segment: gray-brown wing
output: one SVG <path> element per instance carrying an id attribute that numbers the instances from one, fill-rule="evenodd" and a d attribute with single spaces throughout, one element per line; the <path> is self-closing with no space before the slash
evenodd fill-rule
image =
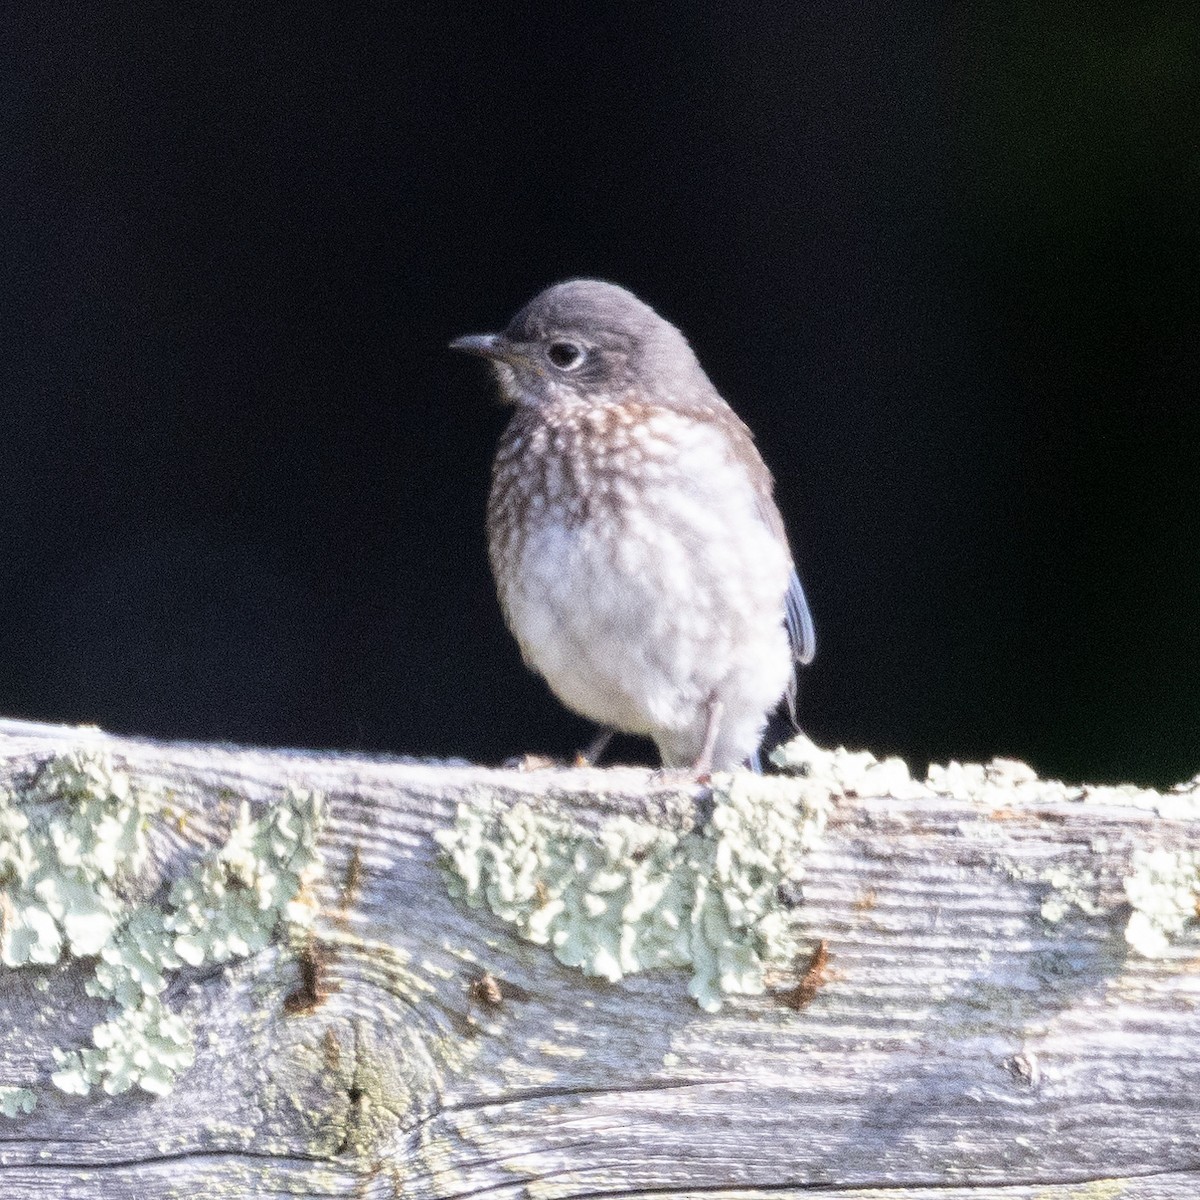
<path id="1" fill-rule="evenodd" d="M 815 656 L 816 648 L 815 627 L 799 575 L 793 565 L 790 573 L 785 599 L 785 621 L 793 659 L 798 665 L 809 665 Z M 764 464 L 760 478 L 756 480 L 759 497 L 759 510 L 764 520 L 784 546 L 788 546 L 787 534 L 773 496 L 773 480 Z M 797 677 L 793 671 L 786 692 L 786 700 L 792 723 L 796 724 Z"/>
<path id="2" fill-rule="evenodd" d="M 774 482 L 769 470 L 763 462 L 747 426 L 722 404 L 726 431 L 739 450 L 741 459 L 748 467 L 757 496 L 759 513 L 763 521 L 784 546 L 788 548 L 788 539 L 781 515 L 774 501 Z M 797 572 L 793 566 L 790 574 L 785 600 L 785 622 L 794 661 L 801 665 L 809 665 L 815 656 L 816 646 L 815 628 L 805 594 Z M 797 681 L 794 672 L 785 693 L 789 712 L 794 725 Z"/>

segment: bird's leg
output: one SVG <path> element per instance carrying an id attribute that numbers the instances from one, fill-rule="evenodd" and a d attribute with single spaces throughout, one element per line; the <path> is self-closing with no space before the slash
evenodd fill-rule
<path id="1" fill-rule="evenodd" d="M 693 764 L 691 770 L 698 779 L 706 779 L 711 772 L 715 747 L 724 708 L 724 703 L 712 695 L 706 704 L 707 716 L 704 741 L 699 754 Z"/>
<path id="2" fill-rule="evenodd" d="M 585 750 L 577 753 L 575 767 L 586 767 L 595 765 L 598 759 L 604 752 L 615 733 L 613 728 L 606 726 L 600 726 L 594 738 Z"/>

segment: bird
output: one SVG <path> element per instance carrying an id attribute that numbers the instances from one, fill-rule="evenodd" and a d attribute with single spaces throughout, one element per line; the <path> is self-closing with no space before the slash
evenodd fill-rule
<path id="1" fill-rule="evenodd" d="M 613 730 L 652 738 L 664 767 L 706 778 L 712 771 L 756 764 L 768 718 L 785 699 L 795 725 L 796 665 L 811 663 L 816 649 L 814 625 L 773 493 L 775 485 L 749 429 L 715 389 L 682 332 L 628 290 L 600 279 L 572 279 L 549 286 L 526 304 L 500 333 L 459 336 L 449 347 L 489 360 L 502 400 L 515 409 L 496 449 L 487 508 L 488 554 L 503 614 L 526 662 L 565 706 L 600 726 L 593 759 Z"/>

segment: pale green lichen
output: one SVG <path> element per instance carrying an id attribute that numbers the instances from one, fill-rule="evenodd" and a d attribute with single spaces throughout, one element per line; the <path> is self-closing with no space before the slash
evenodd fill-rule
<path id="1" fill-rule="evenodd" d="M 1197 916 L 1197 905 L 1200 900 L 1200 852 L 1160 849 L 1134 851 L 1132 873 L 1125 881 L 1126 896 L 1133 909 L 1124 936 L 1131 947 L 1146 957 L 1158 957 L 1168 950 L 1170 936 L 1177 933 Z"/>
<path id="2" fill-rule="evenodd" d="M 135 877 L 144 865 L 146 852 L 144 825 L 156 804 L 149 796 L 132 792 L 124 774 L 112 771 L 98 756 L 79 753 L 52 760 L 41 771 L 36 782 L 22 798 L 0 788 L 0 884 L 5 890 L 7 918 L 0 943 L 0 962 L 9 967 L 56 963 L 64 952 L 76 956 L 95 955 L 114 934 L 125 906 L 115 888 L 119 877 Z"/>
<path id="3" fill-rule="evenodd" d="M 1133 1181 L 1117 1179 L 1098 1179 L 1075 1184 L 1062 1184 L 1042 1189 L 1032 1195 L 1031 1200 L 1117 1200 L 1126 1195 Z"/>
<path id="4" fill-rule="evenodd" d="M 944 766 L 930 765 L 928 783 L 933 791 L 977 802 L 989 810 L 1019 811 L 1024 806 L 1072 803 L 1119 808 L 1134 807 L 1176 821 L 1200 821 L 1200 775 L 1163 793 L 1133 785 L 1071 785 L 1055 780 L 1042 780 L 1027 764 L 998 758 L 985 765 L 951 762 Z M 1130 873 L 1124 880 L 1125 893 L 1132 910 L 1125 929 L 1125 939 L 1134 952 L 1155 958 L 1167 950 L 1170 938 L 1196 917 L 1200 893 L 1200 852 L 1160 849 L 1134 849 Z M 1113 849 L 1103 833 L 1088 841 L 1092 857 L 1043 865 L 1017 861 L 999 854 L 992 862 L 1015 880 L 1048 885 L 1049 890 L 1040 903 L 1040 917 L 1050 925 L 1061 921 L 1076 910 L 1088 916 L 1103 916 L 1107 910 L 1100 899 L 1104 857 Z M 960 826 L 961 831 L 982 840 L 1004 841 L 1002 826 L 982 820 Z"/>
<path id="5" fill-rule="evenodd" d="M 35 1092 L 27 1088 L 11 1086 L 0 1086 L 0 1115 L 12 1118 L 32 1112 L 36 1102 Z"/>
<path id="6" fill-rule="evenodd" d="M 75 752 L 51 761 L 20 794 L 0 788 L 0 892 L 5 920 L 0 935 L 0 963 L 12 968 L 55 964 L 64 959 L 88 959 L 93 973 L 84 986 L 89 995 L 112 1002 L 105 1019 L 93 1027 L 91 1047 L 53 1050 L 52 1082 L 64 1092 L 84 1095 L 96 1084 L 112 1095 L 136 1086 L 154 1095 L 169 1092 L 176 1076 L 194 1060 L 192 1033 L 185 1020 L 161 1002 L 169 974 L 181 968 L 245 957 L 265 947 L 283 920 L 306 921 L 310 910 L 294 903 L 302 883 L 319 868 L 315 843 L 322 805 L 318 794 L 291 790 L 256 820 L 244 802 L 227 842 L 205 854 L 190 873 L 172 883 L 165 897 L 137 904 L 128 899 L 129 885 L 138 880 L 148 863 L 147 831 L 151 818 L 165 811 L 164 797 L 153 787 L 138 787 L 104 754 Z"/>
<path id="7" fill-rule="evenodd" d="M 993 860 L 995 865 L 1006 872 L 1012 880 L 1044 885 L 1050 888 L 1041 901 L 1039 915 L 1047 924 L 1057 924 L 1076 910 L 1088 916 L 1100 916 L 1106 911 L 1097 898 L 1099 881 L 1095 873 L 1082 864 L 1054 863 L 1047 865 L 1031 864 L 999 855 Z"/>
<path id="8" fill-rule="evenodd" d="M 770 760 L 786 772 L 801 776 L 812 785 L 825 785 L 832 794 L 885 795 L 898 799 L 907 799 L 927 794 L 928 790 L 922 783 L 914 780 L 905 761 L 895 756 L 880 760 L 867 751 L 850 751 L 843 747 L 830 750 L 820 748 L 805 735 L 800 734 L 772 750 Z"/>
<path id="9" fill-rule="evenodd" d="M 597 830 L 586 830 L 563 814 L 486 797 L 459 805 L 454 827 L 438 834 L 449 891 L 473 907 L 487 906 L 529 941 L 550 947 L 560 961 L 611 981 L 655 967 L 691 967 L 690 995 L 707 1011 L 716 1011 L 727 993 L 761 993 L 765 964 L 789 957 L 794 951 L 779 885 L 800 879 L 802 855 L 820 838 L 828 810 L 829 792 L 784 779 L 738 774 L 715 779 L 712 816 L 700 832 L 678 832 L 624 816 L 608 820 Z"/>
<path id="10" fill-rule="evenodd" d="M 1083 870 L 1074 870 L 1067 866 L 1056 866 L 1043 869 L 1038 878 L 1050 886 L 1051 891 L 1043 900 L 1040 911 L 1043 920 L 1049 923 L 1055 923 L 1065 918 L 1073 908 L 1089 916 L 1099 916 L 1105 911 L 1095 895 L 1099 883 L 1093 873 Z"/>

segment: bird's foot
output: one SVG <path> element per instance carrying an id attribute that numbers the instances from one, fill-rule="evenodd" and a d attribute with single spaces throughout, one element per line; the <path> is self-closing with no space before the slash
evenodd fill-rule
<path id="1" fill-rule="evenodd" d="M 551 769 L 564 766 L 546 754 L 526 753 L 511 757 L 503 761 L 501 768 L 507 770 L 515 770 L 521 772 L 528 772 Z"/>
<path id="2" fill-rule="evenodd" d="M 715 747 L 725 704 L 713 695 L 707 703 L 707 717 L 704 742 L 699 754 L 693 764 L 691 769 L 697 780 L 706 784 L 710 781 Z"/>
<path id="3" fill-rule="evenodd" d="M 574 764 L 575 768 L 584 768 L 596 766 L 600 757 L 604 752 L 614 735 L 615 730 L 606 726 L 601 726 L 596 735 L 586 749 L 576 753 Z"/>

